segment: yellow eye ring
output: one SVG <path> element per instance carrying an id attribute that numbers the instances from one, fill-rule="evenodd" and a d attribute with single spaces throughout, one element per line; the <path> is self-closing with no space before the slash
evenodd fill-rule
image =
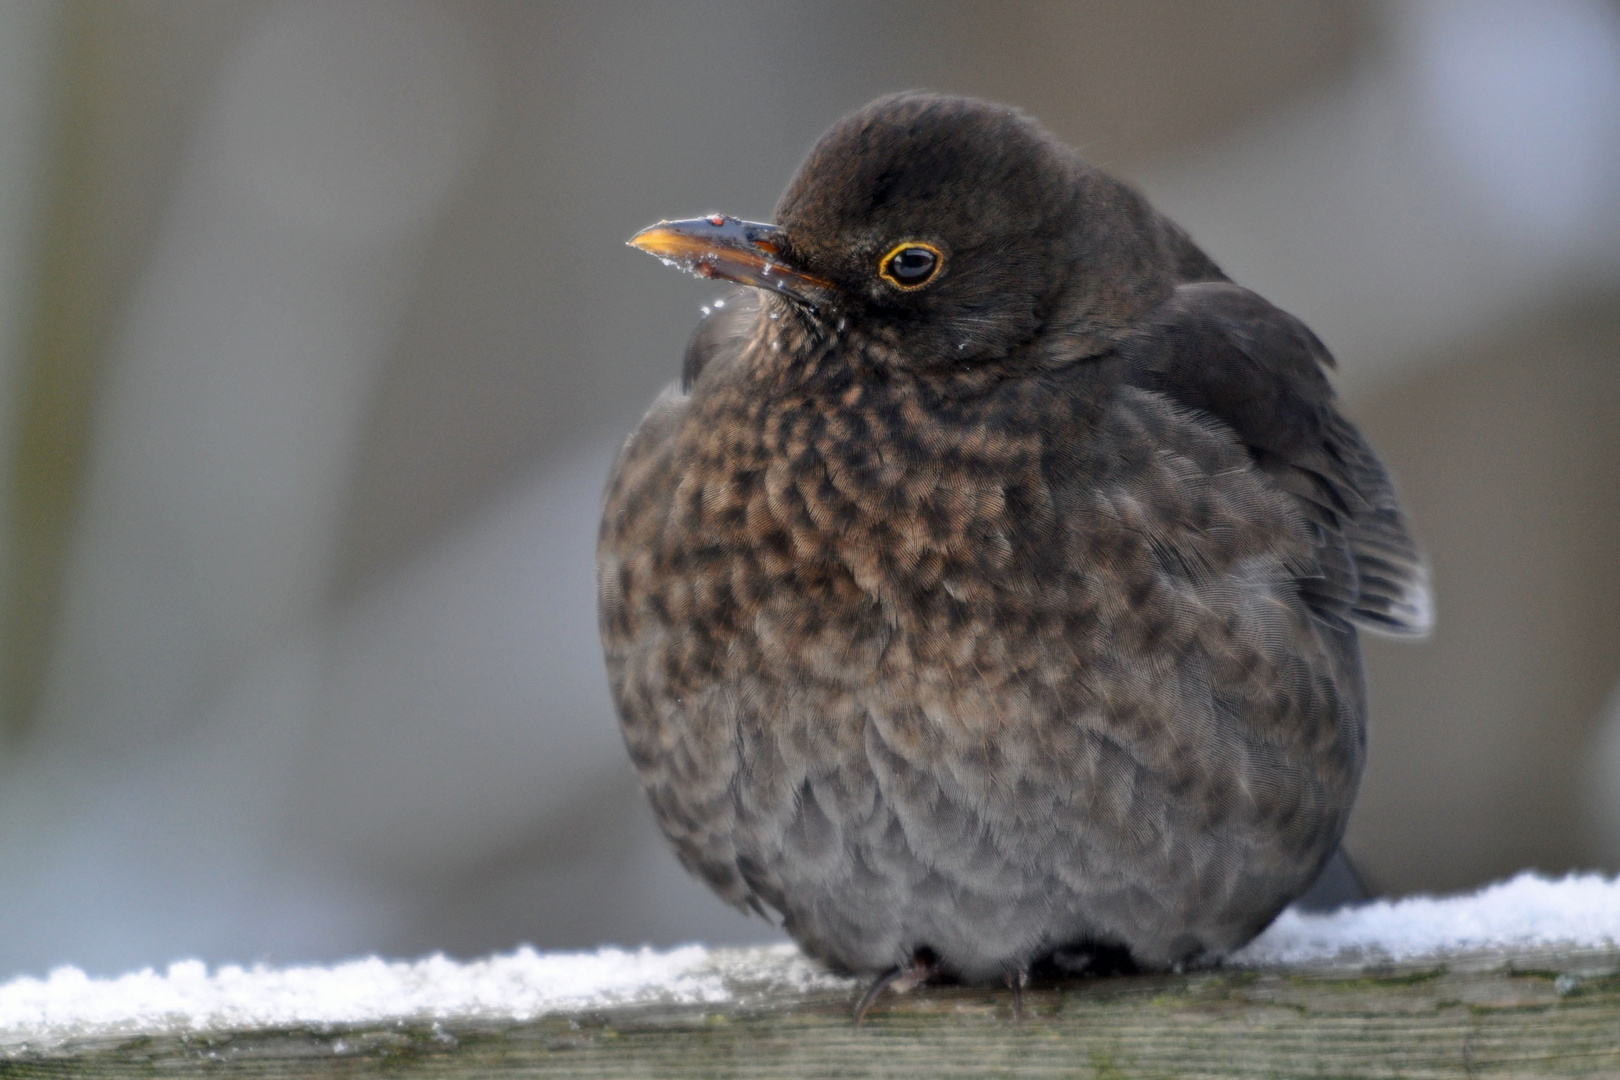
<path id="1" fill-rule="evenodd" d="M 880 262 L 880 276 L 901 291 L 913 291 L 924 287 L 937 277 L 945 262 L 944 253 L 934 245 L 920 241 L 906 241 L 896 245 L 885 254 Z"/>

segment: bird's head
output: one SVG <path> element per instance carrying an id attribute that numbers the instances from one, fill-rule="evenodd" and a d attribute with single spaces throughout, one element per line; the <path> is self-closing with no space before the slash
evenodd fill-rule
<path id="1" fill-rule="evenodd" d="M 814 147 L 778 204 L 775 224 L 751 223 L 722 215 L 658 224 L 638 234 L 629 243 L 702 276 L 724 278 L 773 292 L 813 319 L 848 321 L 920 367 L 1002 360 L 1038 341 L 1038 352 L 1083 356 L 1100 350 L 1109 333 L 1152 305 L 1167 280 L 1153 212 L 1133 192 L 1092 169 L 1040 126 L 1014 109 L 963 98 L 909 92 L 881 99 L 839 121 Z"/>

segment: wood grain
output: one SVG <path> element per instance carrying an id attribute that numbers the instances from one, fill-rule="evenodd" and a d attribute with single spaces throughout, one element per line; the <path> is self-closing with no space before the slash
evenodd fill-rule
<path id="1" fill-rule="evenodd" d="M 1185 1077 L 1620 1077 L 1620 952 L 1479 954 L 1401 965 L 1216 970 L 1185 975 L 1096 978 L 1034 988 L 1026 994 L 1024 1019 L 1014 1020 L 1010 993 L 997 989 L 927 988 L 882 1000 L 859 1031 L 848 1014 L 857 986 L 787 991 L 768 968 L 787 961 L 762 953 L 750 969 L 746 952 L 729 953 L 731 1001 L 721 1006 L 642 1006 L 546 1016 L 529 1022 L 415 1021 L 380 1027 L 144 1036 L 11 1050 L 0 1062 L 0 1076 L 430 1077 L 515 1076 L 576 1077 Z"/>

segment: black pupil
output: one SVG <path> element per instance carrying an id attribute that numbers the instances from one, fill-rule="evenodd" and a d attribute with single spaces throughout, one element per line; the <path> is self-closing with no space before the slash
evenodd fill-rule
<path id="1" fill-rule="evenodd" d="M 932 273 L 937 257 L 928 249 L 917 247 L 909 247 L 894 255 L 890 262 L 891 273 L 900 281 L 908 284 L 924 280 Z"/>

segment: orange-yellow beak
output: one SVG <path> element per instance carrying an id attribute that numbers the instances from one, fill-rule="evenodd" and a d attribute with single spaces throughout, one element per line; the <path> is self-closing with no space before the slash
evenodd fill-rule
<path id="1" fill-rule="evenodd" d="M 796 268 L 781 257 L 780 231 L 774 225 L 745 221 L 725 215 L 717 214 L 707 217 L 670 222 L 665 220 L 636 234 L 627 244 L 654 255 L 668 264 L 705 278 L 720 278 L 781 293 L 811 305 L 834 288 L 831 282 Z"/>

